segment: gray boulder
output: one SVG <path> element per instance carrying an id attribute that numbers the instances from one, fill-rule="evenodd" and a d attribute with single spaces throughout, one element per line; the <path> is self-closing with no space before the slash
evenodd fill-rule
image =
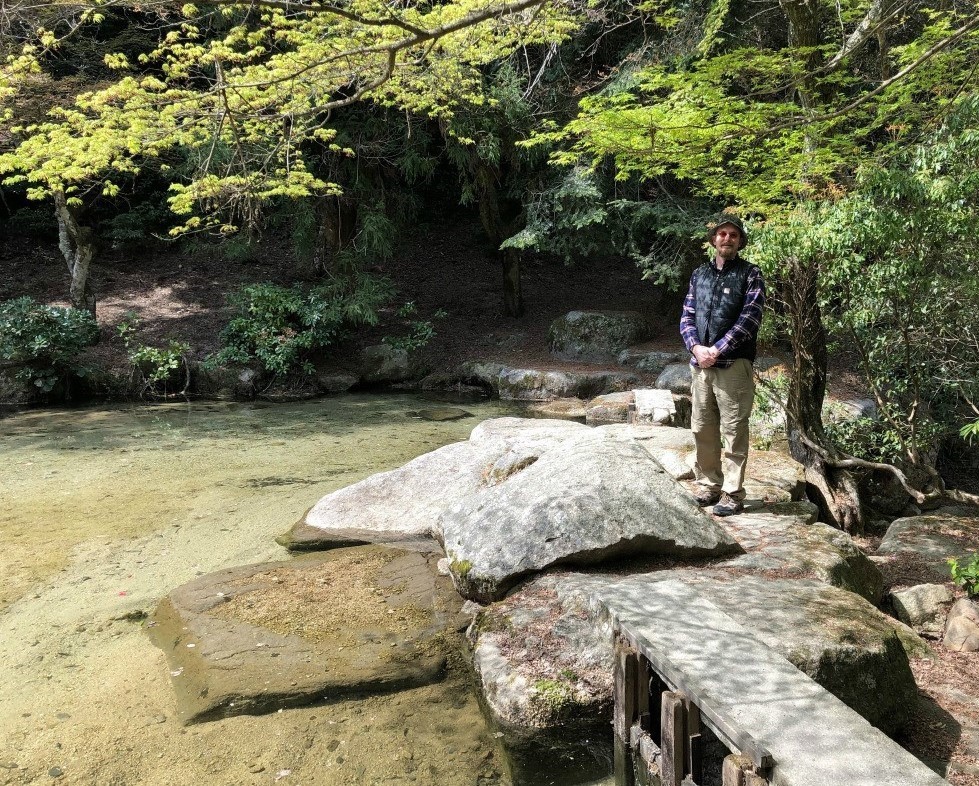
<path id="1" fill-rule="evenodd" d="M 359 371 L 362 381 L 370 384 L 403 382 L 416 376 L 420 376 L 413 367 L 407 351 L 384 344 L 365 347 L 360 354 L 360 367 Z"/>
<path id="2" fill-rule="evenodd" d="M 939 584 L 923 584 L 891 592 L 892 605 L 898 619 L 925 635 L 936 637 L 942 634 L 948 609 L 954 601 L 954 597 L 947 586 Z"/>
<path id="3" fill-rule="evenodd" d="M 761 451 L 750 449 L 745 485 L 749 499 L 767 504 L 786 502 L 802 499 L 806 493 L 802 466 L 785 453 L 773 451 Z M 617 435 L 621 439 L 638 441 L 676 480 L 692 479 L 695 448 L 692 433 L 687 429 L 636 424 L 632 425 L 608 425 L 601 428 Z"/>
<path id="4" fill-rule="evenodd" d="M 585 361 L 606 361 L 615 359 L 623 349 L 648 337 L 649 333 L 648 319 L 636 312 L 622 311 L 573 311 L 556 319 L 550 326 L 547 341 L 550 353 L 559 359 Z"/>
<path id="5" fill-rule="evenodd" d="M 423 455 L 392 471 L 379 473 L 323 497 L 279 542 L 292 550 L 331 548 L 361 543 L 392 542 L 431 536 L 438 517 L 448 505 L 476 493 L 484 484 L 484 473 L 513 448 L 523 455 L 533 456 L 548 447 L 558 444 L 574 431 L 588 429 L 584 425 L 567 421 L 509 418 L 501 418 L 480 423 L 466 442 L 452 444 Z"/>
<path id="6" fill-rule="evenodd" d="M 592 430 L 563 442 L 559 449 L 548 451 L 502 482 L 449 506 L 441 516 L 438 525 L 457 589 L 464 597 L 482 602 L 496 600 L 527 574 L 560 563 L 591 564 L 620 555 L 661 554 L 679 557 L 716 556 L 738 550 L 733 540 L 687 496 L 680 493 L 674 481 L 640 446 Z"/>
<path id="7" fill-rule="evenodd" d="M 979 608 L 974 601 L 963 598 L 955 603 L 949 613 L 943 643 L 946 648 L 954 651 L 967 652 L 974 652 L 979 651 Z"/>
<path id="8" fill-rule="evenodd" d="M 659 389 L 669 390 L 672 394 L 691 394 L 692 376 L 691 368 L 689 363 L 674 363 L 666 366 L 659 375 L 655 383 L 655 387 Z"/>
<path id="9" fill-rule="evenodd" d="M 917 691 L 905 649 L 911 648 L 917 655 L 928 651 L 925 643 L 856 595 L 812 580 L 777 580 L 690 568 L 635 575 L 628 577 L 559 572 L 536 577 L 499 603 L 485 607 L 470 630 L 478 676 L 493 718 L 510 732 L 531 736 L 556 726 L 572 732 L 584 723 L 608 723 L 611 719 L 611 641 L 609 621 L 592 600 L 599 593 L 605 601 L 619 593 L 628 598 L 639 597 L 651 583 L 676 579 L 695 586 L 706 598 L 879 728 L 893 732 L 906 722 Z"/>
<path id="10" fill-rule="evenodd" d="M 529 401 L 548 401 L 565 398 L 589 399 L 601 394 L 631 390 L 639 384 L 639 377 L 633 372 L 601 371 L 586 372 L 576 371 L 550 370 L 537 368 L 515 368 L 493 361 L 468 361 L 459 367 L 456 377 L 460 382 L 477 385 L 504 400 Z"/>
<path id="11" fill-rule="evenodd" d="M 892 521 L 875 554 L 893 559 L 912 559 L 921 577 L 937 581 L 947 581 L 949 577 L 947 558 L 954 558 L 967 561 L 973 553 L 979 551 L 979 517 L 938 512 L 934 513 L 897 519 Z"/>
<path id="12" fill-rule="evenodd" d="M 638 424 L 657 425 L 671 425 L 676 417 L 677 411 L 673 395 L 668 391 L 664 390 L 644 388 L 633 391 L 635 402 L 635 415 L 634 422 Z"/>
<path id="13" fill-rule="evenodd" d="M 579 398 L 561 398 L 529 405 L 530 411 L 543 417 L 552 418 L 573 419 L 577 420 L 586 418 L 586 402 Z"/>
<path id="14" fill-rule="evenodd" d="M 658 374 L 668 365 L 682 362 L 687 356 L 687 352 L 672 352 L 652 350 L 644 350 L 637 347 L 631 347 L 618 354 L 618 364 L 633 367 L 638 371 L 647 374 Z"/>
<path id="15" fill-rule="evenodd" d="M 759 512 L 749 512 L 725 519 L 722 525 L 747 553 L 722 563 L 718 567 L 744 570 L 783 577 L 813 577 L 827 584 L 854 592 L 875 605 L 881 600 L 884 581 L 879 570 L 854 543 L 848 534 L 815 520 L 818 512 L 815 506 L 807 502 L 794 502 L 776 505 Z"/>

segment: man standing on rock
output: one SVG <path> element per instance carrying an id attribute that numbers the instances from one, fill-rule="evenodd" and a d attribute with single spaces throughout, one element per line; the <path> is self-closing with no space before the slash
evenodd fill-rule
<path id="1" fill-rule="evenodd" d="M 760 269 L 741 258 L 740 253 L 747 243 L 747 234 L 740 219 L 730 214 L 722 214 L 709 226 L 708 241 L 715 251 L 714 259 L 701 265 L 692 274 L 680 321 L 681 336 L 692 357 L 692 409 L 691 424 L 696 446 L 695 478 L 698 488 L 695 497 L 701 506 L 714 505 L 713 514 L 727 517 L 742 512 L 745 493 L 743 487 L 749 443 L 748 422 L 754 395 L 753 364 L 765 297 L 765 288 Z"/>

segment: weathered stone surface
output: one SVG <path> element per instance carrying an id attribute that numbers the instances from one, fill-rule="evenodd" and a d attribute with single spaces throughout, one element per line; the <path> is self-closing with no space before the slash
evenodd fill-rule
<path id="1" fill-rule="evenodd" d="M 532 579 L 501 602 L 486 607 L 470 630 L 480 680 L 494 718 L 506 727 L 523 729 L 525 733 L 553 725 L 572 725 L 599 714 L 606 723 L 611 717 L 611 645 L 607 619 L 591 600 L 597 593 L 607 598 L 619 592 L 642 598 L 643 588 L 665 580 L 679 580 L 690 585 L 759 638 L 871 722 L 889 732 L 905 723 L 916 689 L 905 650 L 908 645 L 927 653 L 926 643 L 852 593 L 811 580 L 777 580 L 690 568 L 646 573 L 618 579 L 612 575 L 555 572 Z M 534 686 L 542 678 L 558 682 L 564 701 L 557 713 Z"/>
<path id="2" fill-rule="evenodd" d="M 620 586 L 602 591 L 599 599 L 613 619 L 616 630 L 641 640 L 641 647 L 653 657 L 667 659 L 680 680 L 709 704 L 715 721 L 728 720 L 735 740 L 741 732 L 772 753 L 773 764 L 770 775 L 757 781 L 785 786 L 948 786 L 939 776 L 865 720 L 842 700 L 799 669 L 792 656 L 786 657 L 766 643 L 751 620 L 742 623 L 712 597 L 678 580 L 633 586 Z M 905 698 L 915 698 L 914 681 L 909 679 Z M 869 672 L 863 668 L 853 675 L 863 683 Z M 902 670 L 911 677 L 906 659 Z M 890 680 L 880 688 L 892 689 Z M 733 784 L 727 771 L 723 780 Z M 860 690 L 877 687 L 869 683 Z M 750 774 L 747 783 L 756 782 Z"/>
<path id="3" fill-rule="evenodd" d="M 759 451 L 751 449 L 749 453 L 745 487 L 749 499 L 755 507 L 759 503 L 772 504 L 802 499 L 805 494 L 805 483 L 801 465 L 783 452 L 771 451 Z M 622 439 L 638 441 L 676 480 L 692 479 L 695 447 L 692 434 L 688 429 L 637 425 L 612 425 L 601 427 Z"/>
<path id="4" fill-rule="evenodd" d="M 619 354 L 618 359 L 620 365 L 634 367 L 637 371 L 648 374 L 659 374 L 668 365 L 675 363 L 681 363 L 687 356 L 687 352 L 673 352 L 653 350 L 645 350 L 638 347 L 630 347 Z"/>
<path id="5" fill-rule="evenodd" d="M 668 390 L 672 393 L 689 395 L 691 393 L 692 375 L 689 363 L 674 363 L 666 366 L 663 371 L 659 374 L 655 384 L 655 388 Z"/>
<path id="6" fill-rule="evenodd" d="M 228 569 L 201 577 L 175 590 L 161 602 L 151 620 L 150 637 L 166 653 L 177 698 L 178 716 L 185 722 L 198 722 L 239 714 L 257 714 L 310 703 L 329 696 L 407 688 L 436 680 L 443 670 L 445 657 L 434 638 L 448 626 L 456 629 L 464 619 L 459 613 L 461 602 L 446 578 L 435 577 L 435 556 L 374 546 L 343 550 L 284 562 Z"/>
<path id="7" fill-rule="evenodd" d="M 360 543 L 389 542 L 432 535 L 437 518 L 449 504 L 471 496 L 482 486 L 484 472 L 512 449 L 530 456 L 558 443 L 576 429 L 587 430 L 584 425 L 571 422 L 512 418 L 501 418 L 480 423 L 472 433 L 469 441 L 452 444 L 423 455 L 395 470 L 377 474 L 323 497 L 280 542 L 291 549 L 330 548 Z"/>
<path id="8" fill-rule="evenodd" d="M 918 565 L 930 568 L 937 576 L 948 577 L 948 567 L 945 561 L 949 558 L 966 559 L 979 550 L 979 517 L 936 513 L 898 519 L 892 522 L 877 550 L 877 555 L 894 556 L 912 555 Z"/>
<path id="9" fill-rule="evenodd" d="M 317 373 L 316 378 L 317 385 L 322 392 L 333 394 L 347 392 L 357 384 L 359 380 L 356 376 L 342 372 L 329 372 L 326 371 Z"/>
<path id="10" fill-rule="evenodd" d="M 549 401 L 554 399 L 571 398 L 589 399 L 601 394 L 631 390 L 639 384 L 639 376 L 630 372 L 602 371 L 591 372 L 552 370 L 533 368 L 517 369 L 492 361 L 469 361 L 459 366 L 458 380 L 477 385 L 504 400 L 533 401 Z"/>
<path id="11" fill-rule="evenodd" d="M 737 550 L 732 539 L 689 498 L 682 495 L 666 472 L 640 446 L 594 430 L 562 442 L 560 449 L 543 452 L 535 462 L 496 485 L 449 506 L 439 520 L 445 550 L 450 559 L 455 585 L 463 596 L 481 602 L 498 599 L 524 575 L 558 563 L 589 564 L 623 554 L 665 554 L 683 557 L 719 555 Z"/>
<path id="12" fill-rule="evenodd" d="M 454 407 L 432 407 L 408 413 L 410 417 L 414 417 L 423 420 L 435 422 L 441 422 L 452 421 L 472 417 L 472 413 L 460 408 Z"/>
<path id="13" fill-rule="evenodd" d="M 586 407 L 586 424 L 626 423 L 629 418 L 630 406 L 634 404 L 635 398 L 633 391 L 605 394 L 596 397 L 589 402 Z"/>
<path id="14" fill-rule="evenodd" d="M 360 354 L 360 375 L 362 380 L 369 384 L 402 382 L 421 375 L 413 367 L 407 351 L 384 344 L 365 347 Z"/>
<path id="15" fill-rule="evenodd" d="M 818 512 L 815 506 L 807 502 L 792 502 L 724 519 L 721 524 L 737 541 L 747 553 L 722 563 L 718 567 L 742 569 L 785 576 L 812 577 L 833 586 L 854 592 L 874 604 L 879 603 L 883 590 L 883 578 L 878 568 L 868 559 L 847 534 L 815 520 Z"/>
<path id="16" fill-rule="evenodd" d="M 677 414 L 676 406 L 672 394 L 668 391 L 648 388 L 633 390 L 635 401 L 635 423 L 642 425 L 671 425 Z"/>
<path id="17" fill-rule="evenodd" d="M 939 584 L 923 584 L 892 592 L 891 599 L 894 610 L 900 620 L 923 634 L 936 637 L 942 633 L 947 612 L 954 600 L 954 596 L 947 586 Z"/>
<path id="18" fill-rule="evenodd" d="M 569 419 L 584 419 L 586 415 L 586 402 L 578 398 L 563 398 L 529 405 L 530 411 L 543 417 Z"/>
<path id="19" fill-rule="evenodd" d="M 649 331 L 648 319 L 636 312 L 620 311 L 573 311 L 556 319 L 550 326 L 547 342 L 550 352 L 556 357 L 567 360 L 594 361 L 612 360 L 625 348 L 648 337 Z"/>
<path id="20" fill-rule="evenodd" d="M 949 613 L 943 643 L 945 647 L 951 650 L 965 652 L 974 652 L 979 651 L 979 606 L 973 601 L 963 598 L 955 603 Z"/>

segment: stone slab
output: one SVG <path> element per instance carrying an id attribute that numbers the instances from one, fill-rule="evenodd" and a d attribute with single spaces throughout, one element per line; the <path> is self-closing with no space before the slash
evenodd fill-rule
<path id="1" fill-rule="evenodd" d="M 636 389 L 634 393 L 635 406 L 636 410 L 635 419 L 636 424 L 648 424 L 669 425 L 672 421 L 676 414 L 676 407 L 672 395 L 668 390 L 650 389 Z"/>
<path id="2" fill-rule="evenodd" d="M 609 612 L 614 628 L 628 635 L 639 649 L 671 667 L 673 680 L 703 699 L 702 717 L 717 733 L 721 726 L 733 726 L 748 734 L 774 757 L 773 782 L 776 786 L 826 786 L 831 783 L 849 786 L 948 786 L 947 782 L 754 636 L 752 632 L 705 599 L 698 591 L 678 581 L 666 581 L 643 586 L 625 583 L 600 590 L 595 599 Z"/>

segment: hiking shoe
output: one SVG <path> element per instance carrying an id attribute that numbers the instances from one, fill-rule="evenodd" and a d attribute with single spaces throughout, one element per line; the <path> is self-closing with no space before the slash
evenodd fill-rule
<path id="1" fill-rule="evenodd" d="M 721 498 L 721 491 L 702 486 L 694 493 L 694 497 L 699 507 L 705 507 L 715 505 Z"/>
<path id="2" fill-rule="evenodd" d="M 742 502 L 732 497 L 726 493 L 722 493 L 718 503 L 714 505 L 712 513 L 716 516 L 724 517 L 738 514 L 744 511 L 744 506 Z"/>

